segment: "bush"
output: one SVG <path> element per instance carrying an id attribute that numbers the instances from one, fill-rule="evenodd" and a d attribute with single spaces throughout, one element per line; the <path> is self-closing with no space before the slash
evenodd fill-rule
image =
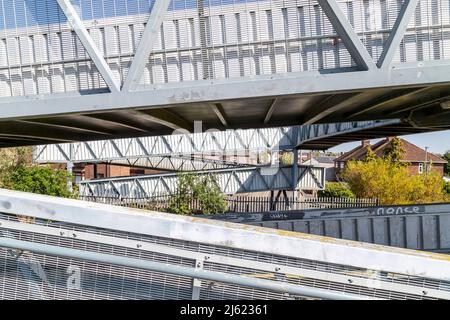
<path id="1" fill-rule="evenodd" d="M 347 183 L 333 182 L 327 182 L 324 190 L 319 191 L 318 195 L 321 197 L 346 198 L 355 198 L 355 194 L 351 191 Z"/>
<path id="2" fill-rule="evenodd" d="M 65 170 L 59 170 L 53 169 L 49 166 L 32 166 L 28 167 L 20 165 L 2 177 L 4 187 L 13 190 L 21 191 L 40 194 L 61 197 L 72 198 L 76 197 L 76 193 L 69 190 L 68 184 L 73 177 Z"/>
<path id="3" fill-rule="evenodd" d="M 446 182 L 444 182 L 444 193 L 448 195 L 450 195 L 450 181 Z"/>
<path id="4" fill-rule="evenodd" d="M 369 198 L 378 198 L 381 205 L 405 204 L 418 203 L 428 203 L 432 202 L 443 201 L 444 197 L 442 178 L 436 173 L 432 172 L 420 175 L 413 175 L 409 174 L 406 166 L 397 162 L 393 162 L 388 158 L 377 158 L 368 162 L 356 161 L 350 161 L 343 173 L 342 177 L 348 184 L 353 193 L 358 197 Z"/>
<path id="5" fill-rule="evenodd" d="M 286 166 L 292 166 L 294 162 L 294 156 L 293 152 L 285 152 L 281 153 L 279 160 L 281 164 L 281 165 Z"/>
<path id="6" fill-rule="evenodd" d="M 180 174 L 178 177 L 178 184 L 176 192 L 169 202 L 168 212 L 186 215 L 196 213 L 209 214 L 222 213 L 226 211 L 227 207 L 226 200 L 219 187 L 215 175 L 206 175 L 198 176 L 191 174 Z"/>

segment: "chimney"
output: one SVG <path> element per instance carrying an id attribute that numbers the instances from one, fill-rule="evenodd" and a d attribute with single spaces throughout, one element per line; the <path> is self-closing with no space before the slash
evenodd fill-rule
<path id="1" fill-rule="evenodd" d="M 386 141 L 388 142 L 392 141 L 395 137 L 396 136 L 388 136 L 390 137 L 386 137 Z"/>
<path id="2" fill-rule="evenodd" d="M 367 140 L 362 140 L 361 143 L 362 147 L 366 147 L 370 145 L 370 140 L 369 140 L 365 139 Z"/>

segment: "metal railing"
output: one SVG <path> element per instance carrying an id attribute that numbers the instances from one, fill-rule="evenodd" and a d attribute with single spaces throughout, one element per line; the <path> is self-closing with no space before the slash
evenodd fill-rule
<path id="1" fill-rule="evenodd" d="M 226 196 L 224 198 L 226 205 L 225 213 L 256 213 L 274 211 L 299 210 L 324 208 L 348 208 L 377 206 L 379 201 L 375 198 L 340 198 L 316 197 L 299 199 L 292 197 L 286 197 L 278 199 L 272 197 L 252 196 Z M 119 206 L 148 210 L 163 211 L 167 212 L 171 203 L 175 198 L 176 195 L 163 195 L 146 198 L 130 198 L 108 197 L 86 196 L 80 196 L 81 200 Z M 202 208 L 200 202 L 194 198 L 186 204 L 191 212 L 196 213 L 202 213 Z"/>
<path id="2" fill-rule="evenodd" d="M 306 299 L 450 299 L 450 261 L 442 255 L 301 234 L 203 219 L 151 212 L 5 190 L 0 190 L 0 277 L 5 289 L 0 291 L 0 299 Z"/>

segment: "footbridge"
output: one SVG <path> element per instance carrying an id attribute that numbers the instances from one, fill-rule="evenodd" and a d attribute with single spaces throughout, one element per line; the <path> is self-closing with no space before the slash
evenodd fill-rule
<path id="1" fill-rule="evenodd" d="M 196 174 L 201 175 L 212 175 L 216 178 L 219 187 L 223 193 L 228 194 L 246 193 L 281 190 L 308 190 L 315 191 L 323 189 L 325 185 L 325 168 L 306 166 L 297 166 L 297 170 L 293 170 L 292 166 L 276 166 L 260 166 L 201 171 L 197 171 Z M 178 173 L 168 173 L 166 174 L 154 174 L 138 176 L 103 178 L 105 179 L 86 180 L 78 182 L 79 192 L 81 197 L 100 197 L 128 198 L 141 199 L 150 198 L 156 196 L 176 194 L 177 190 Z"/>
<path id="2" fill-rule="evenodd" d="M 249 152 L 267 151 L 276 152 L 287 150 L 293 150 L 298 148 L 320 150 L 345 142 L 361 140 L 363 138 L 375 138 L 404 133 L 417 133 L 421 131 L 416 128 L 409 131 L 399 119 L 388 120 L 338 123 L 256 129 L 197 132 L 193 134 L 180 134 L 134 138 L 45 145 L 36 146 L 33 150 L 33 161 L 37 163 L 86 163 L 107 162 L 121 164 L 144 164 L 148 160 L 150 164 L 160 157 L 170 157 L 175 158 L 196 156 L 196 160 L 200 161 L 198 156 L 211 155 L 228 155 L 245 156 Z"/>
<path id="3" fill-rule="evenodd" d="M 4 290 L 0 290 L 0 299 L 221 299 L 450 299 L 450 263 L 448 256 L 416 251 L 258 227 L 105 205 L 4 190 L 0 190 L 0 274 Z"/>
<path id="4" fill-rule="evenodd" d="M 433 130 L 449 128 L 450 80 L 449 3 L 443 0 L 367 1 L 358 0 L 272 1 L 265 0 L 212 2 L 188 0 L 168 0 L 119 2 L 91 1 L 91 5 L 79 0 L 51 0 L 33 1 L 18 0 L 4 2 L 0 14 L 0 146 L 31 145 L 170 134 L 174 131 L 193 132 L 195 121 L 201 121 L 205 129 L 215 128 L 221 130 L 388 119 L 400 119 L 410 127 Z"/>

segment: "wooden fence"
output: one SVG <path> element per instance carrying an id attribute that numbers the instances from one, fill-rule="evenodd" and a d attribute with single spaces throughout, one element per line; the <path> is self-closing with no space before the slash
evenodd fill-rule
<path id="1" fill-rule="evenodd" d="M 225 212 L 230 213 L 251 213 L 277 211 L 335 208 L 369 207 L 378 205 L 377 199 L 355 198 L 336 198 L 322 197 L 295 199 L 288 197 L 277 199 L 266 197 L 232 196 L 226 198 L 227 208 Z M 158 211 L 167 211 L 172 196 L 159 196 L 148 198 L 126 198 L 102 197 L 82 196 L 81 200 L 142 209 Z M 190 210 L 194 213 L 202 213 L 201 207 L 198 201 L 192 200 L 189 204 Z"/>

